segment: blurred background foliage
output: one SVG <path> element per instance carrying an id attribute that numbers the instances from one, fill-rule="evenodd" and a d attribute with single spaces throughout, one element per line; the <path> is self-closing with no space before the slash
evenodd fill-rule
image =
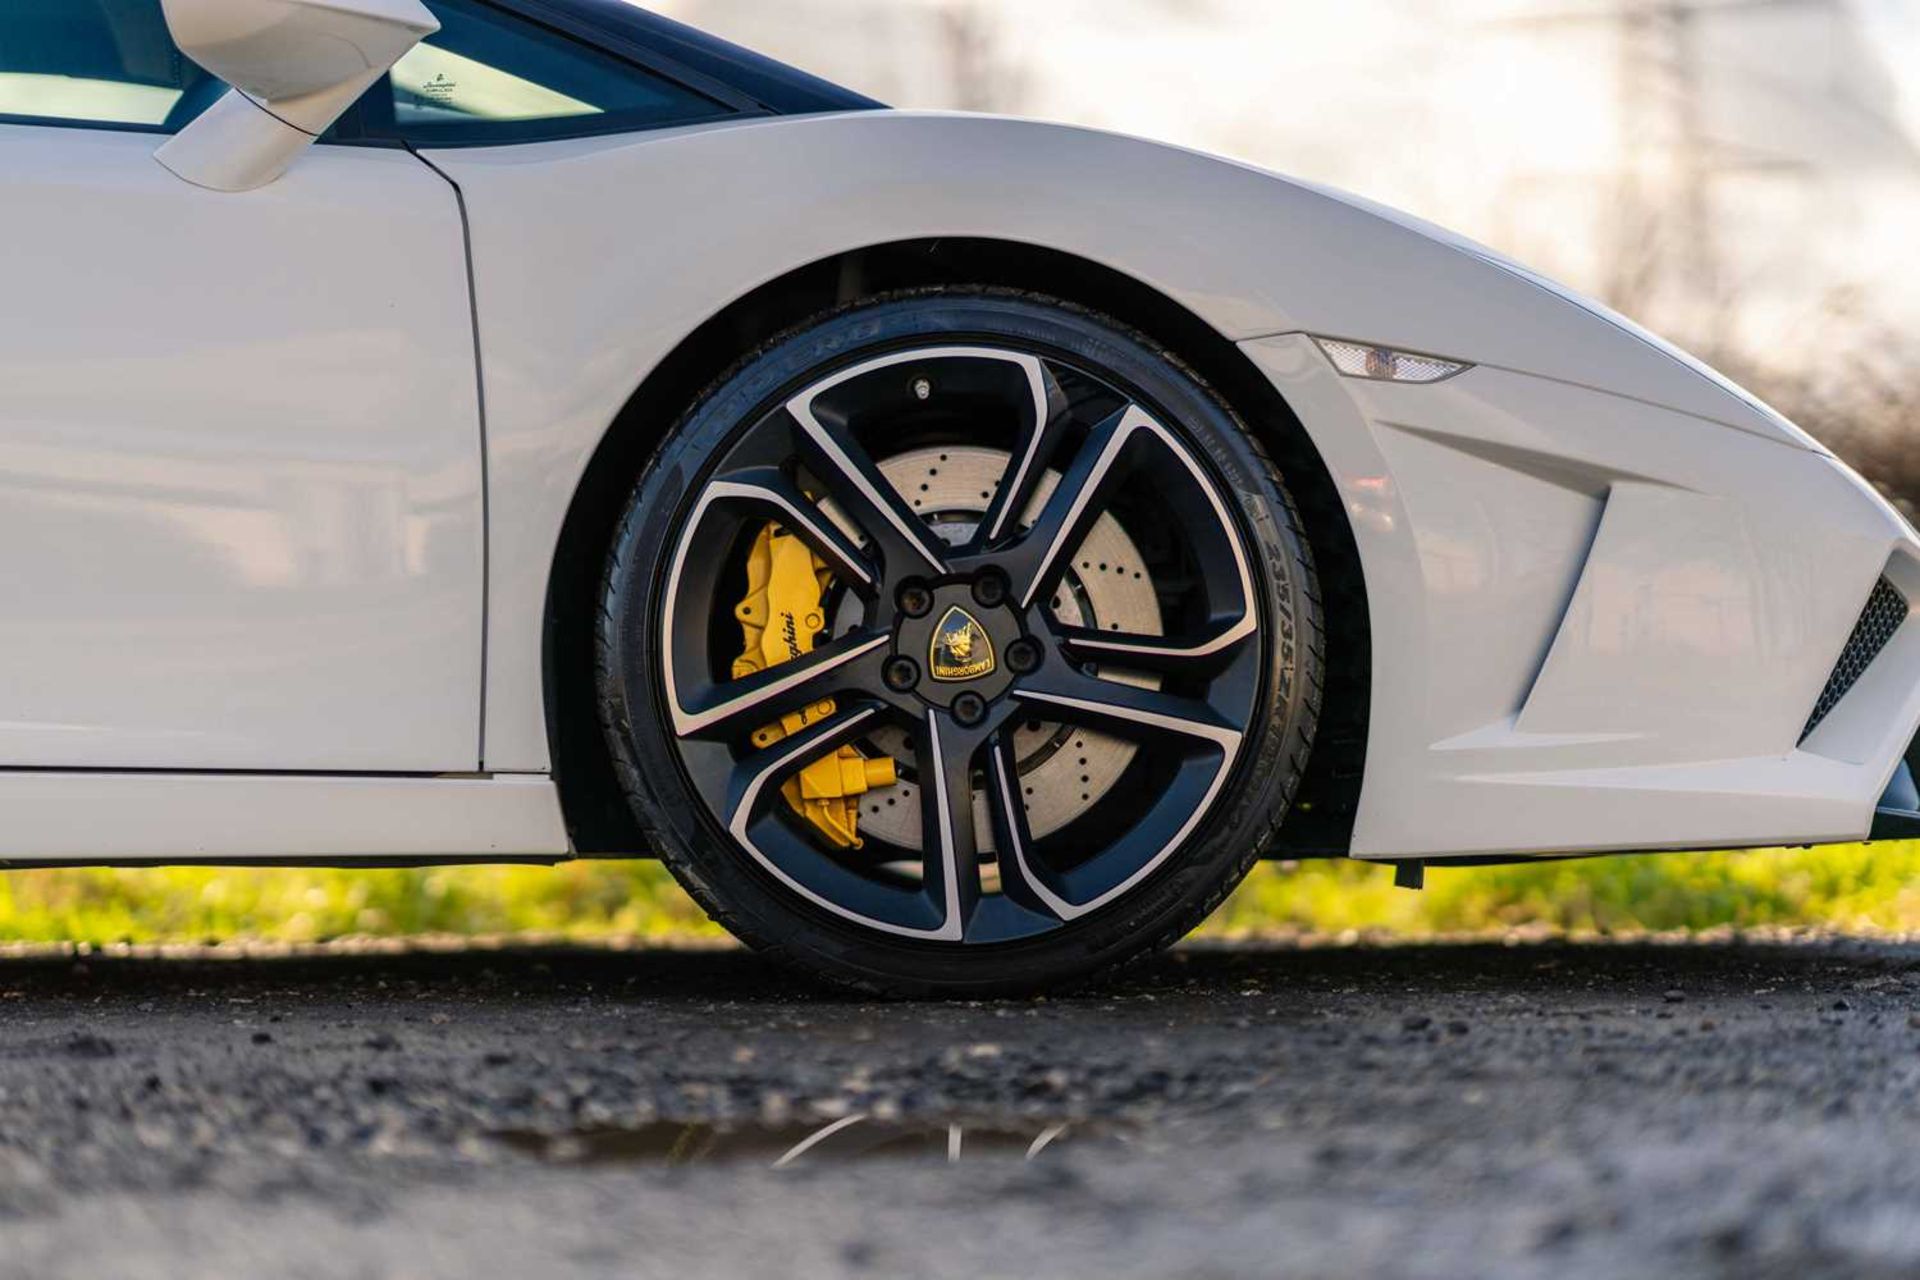
<path id="1" fill-rule="evenodd" d="M 1353 863 L 1263 864 L 1215 915 L 1202 934 L 1218 936 L 1368 933 L 1402 936 L 1541 928 L 1572 933 L 1628 934 L 1649 931 L 1806 927 L 1850 931 L 1920 932 L 1920 841 L 1733 853 L 1644 855 L 1492 868 L 1430 868 L 1425 892 L 1395 890 L 1387 868 Z M 15 871 L 0 877 L 0 942 L 212 944 L 239 939 L 289 943 L 444 934 L 592 939 L 718 939 L 723 937 L 657 863 L 581 862 L 561 866 L 354 870 L 195 868 Z"/>

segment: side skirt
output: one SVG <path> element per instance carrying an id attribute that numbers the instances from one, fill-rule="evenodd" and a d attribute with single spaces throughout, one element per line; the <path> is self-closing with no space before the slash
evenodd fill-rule
<path id="1" fill-rule="evenodd" d="M 50 771 L 0 771 L 0 867 L 86 864 L 463 862 L 560 860 L 571 855 L 556 788 L 546 775 L 442 776 L 303 775 Z"/>

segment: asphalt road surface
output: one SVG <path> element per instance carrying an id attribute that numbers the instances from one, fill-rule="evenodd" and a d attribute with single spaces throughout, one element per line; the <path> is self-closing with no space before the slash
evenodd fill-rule
<path id="1" fill-rule="evenodd" d="M 1920 948 L 1843 941 L 1770 945 L 1431 945 L 1382 948 L 1183 950 L 1111 988 L 1066 999 L 941 1005 L 873 1004 L 821 994 L 739 952 L 511 951 L 252 959 L 0 959 L 0 1275 L 30 1277 L 885 1277 L 1590 1276 L 1905 1277 L 1920 1271 Z"/>

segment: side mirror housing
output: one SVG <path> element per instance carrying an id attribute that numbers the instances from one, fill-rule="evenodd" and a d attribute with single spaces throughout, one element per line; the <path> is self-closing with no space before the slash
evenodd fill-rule
<path id="1" fill-rule="evenodd" d="M 247 191 L 275 181 L 352 103 L 422 39 L 439 29 L 439 22 L 418 0 L 161 0 L 173 40 L 189 58 L 233 87 L 222 99 L 159 149 L 157 160 L 186 181 L 220 191 Z"/>

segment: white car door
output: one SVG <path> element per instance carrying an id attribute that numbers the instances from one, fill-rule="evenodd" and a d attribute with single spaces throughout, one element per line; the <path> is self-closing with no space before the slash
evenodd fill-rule
<path id="1" fill-rule="evenodd" d="M 317 145 L 272 186 L 242 194 L 215 193 L 183 182 L 153 159 L 155 147 L 220 90 L 174 49 L 155 0 L 0 0 L 0 754 L 0 767 L 387 772 L 469 772 L 480 765 L 484 555 L 482 437 L 462 222 L 454 188 L 404 149 Z"/>

